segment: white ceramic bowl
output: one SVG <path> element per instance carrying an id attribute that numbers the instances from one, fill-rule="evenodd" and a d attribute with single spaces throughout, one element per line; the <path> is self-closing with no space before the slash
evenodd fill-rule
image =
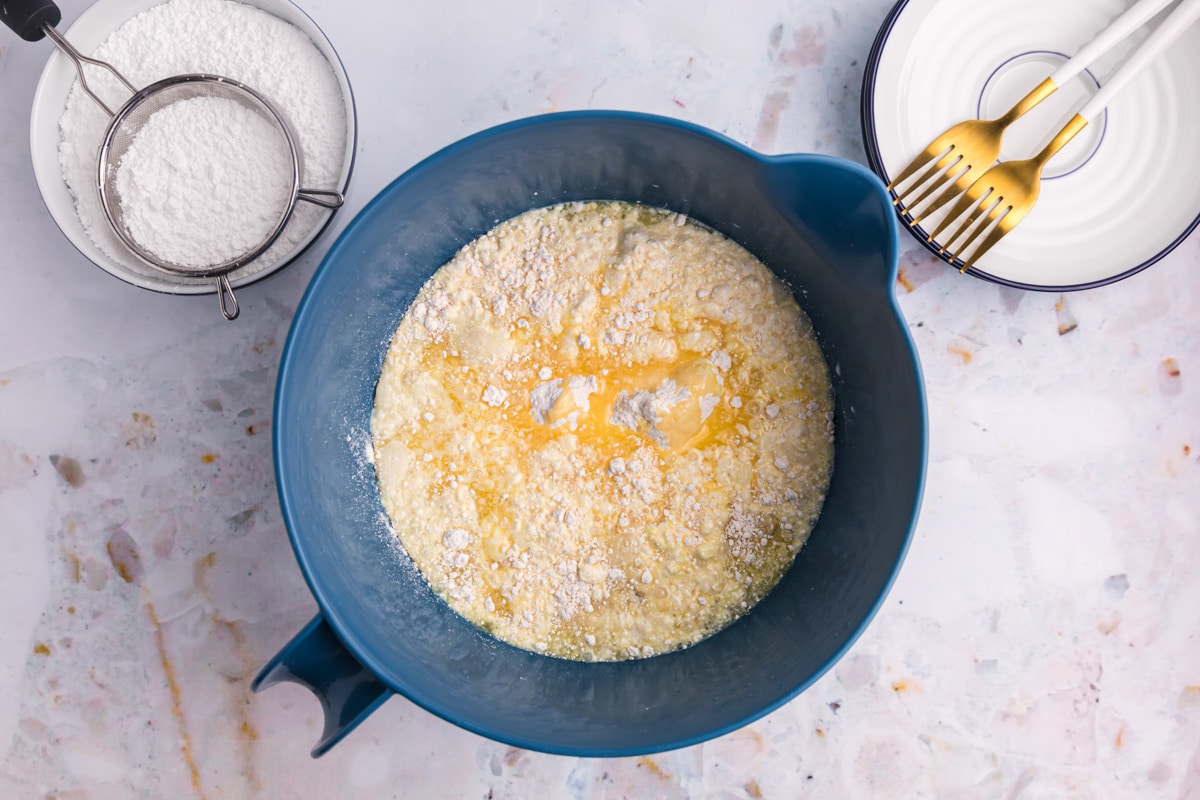
<path id="1" fill-rule="evenodd" d="M 173 294 L 212 294 L 217 287 L 212 279 L 179 278 L 144 267 L 135 269 L 111 257 L 92 241 L 77 213 L 74 198 L 65 181 L 59 159 L 59 121 L 66 106 L 68 95 L 77 78 L 74 66 L 65 54 L 55 49 L 43 71 L 34 96 L 30 128 L 32 162 L 37 183 L 48 210 L 66 237 L 86 258 L 116 277 L 142 288 Z M 346 147 L 336 188 L 345 193 L 350 179 L 356 147 L 356 118 L 353 94 L 343 66 L 332 45 L 317 25 L 299 8 L 286 0 L 238 0 L 282 19 L 304 32 L 327 60 L 337 80 L 345 106 Z M 166 0 L 100 0 L 85 11 L 65 33 L 66 38 L 83 54 L 90 54 L 112 33 L 130 18 Z M 319 222 L 297 244 L 268 266 L 253 262 L 228 275 L 232 287 L 243 286 L 277 272 L 300 256 L 323 232 L 334 214 L 333 210 L 321 210 Z M 331 187 L 304 186 L 308 188 L 335 188 Z"/>
<path id="2" fill-rule="evenodd" d="M 1153 264 L 1180 243 L 1200 223 L 1200 94 L 1194 90 L 1195 76 L 1200 75 L 1200 26 L 1195 26 L 1127 86 L 1108 107 L 1103 122 L 1089 126 L 1048 164 L 1037 206 L 969 272 L 979 277 L 1020 288 L 1060 291 L 1088 288 L 1122 279 Z M 862 123 L 869 164 L 887 183 L 933 139 L 959 120 L 997 117 L 1129 6 L 1128 0 L 1013 0 L 1001 5 L 970 0 L 900 0 L 885 20 L 868 60 L 862 96 Z M 1154 20 L 1019 121 L 1006 133 L 1001 160 L 1033 155 L 1116 69 L 1158 20 Z M 934 215 L 912 231 L 922 242 L 941 217 Z"/>

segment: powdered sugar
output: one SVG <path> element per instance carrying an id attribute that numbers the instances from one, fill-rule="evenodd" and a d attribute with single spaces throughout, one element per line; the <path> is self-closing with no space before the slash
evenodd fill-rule
<path id="1" fill-rule="evenodd" d="M 137 87 L 174 75 L 196 73 L 223 75 L 249 85 L 269 99 L 290 123 L 303 165 L 302 186 L 317 189 L 336 188 L 346 151 L 347 122 L 341 89 L 328 61 L 302 31 L 277 17 L 250 6 L 228 0 L 169 0 L 126 21 L 91 54 L 114 65 Z M 126 250 L 105 219 L 95 185 L 97 152 L 110 118 L 76 85 L 70 92 L 60 123 L 59 157 L 65 181 L 74 198 L 83 228 L 102 251 L 134 273 L 158 276 Z M 269 268 L 311 234 L 330 212 L 301 203 L 278 242 L 258 259 L 230 276 L 234 280 Z M 89 79 L 103 100 L 114 108 L 124 104 L 129 92 L 101 71 L 92 71 Z M 178 278 L 183 283 L 210 282 L 206 279 Z"/>
<path id="2" fill-rule="evenodd" d="M 172 103 L 153 113 L 136 135 L 116 169 L 115 183 L 128 231 L 141 246 L 167 262 L 198 268 L 226 262 L 253 250 L 274 230 L 290 199 L 293 173 L 290 150 L 277 125 L 230 98 L 200 96 Z"/>

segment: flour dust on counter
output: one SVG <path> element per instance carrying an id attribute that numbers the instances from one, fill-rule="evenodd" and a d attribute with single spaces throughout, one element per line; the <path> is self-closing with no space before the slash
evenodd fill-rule
<path id="1" fill-rule="evenodd" d="M 810 324 L 789 289 L 742 247 L 681 215 L 629 203 L 587 202 L 526 211 L 466 246 L 423 287 L 394 334 L 378 383 L 372 422 L 373 453 L 383 503 L 401 543 L 435 591 L 457 612 L 504 641 L 541 653 L 578 660 L 617 660 L 646 657 L 688 646 L 721 629 L 757 603 L 785 573 L 818 517 L 832 469 L 832 387 Z"/>

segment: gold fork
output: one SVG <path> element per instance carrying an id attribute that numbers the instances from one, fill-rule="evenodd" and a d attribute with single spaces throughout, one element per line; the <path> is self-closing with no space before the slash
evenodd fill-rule
<path id="1" fill-rule="evenodd" d="M 1096 119 L 1117 94 L 1149 63 L 1168 48 L 1200 15 L 1200 0 L 1183 0 L 1163 21 L 1122 66 L 1038 154 L 1031 158 L 1000 163 L 987 170 L 963 194 L 928 238 L 930 242 L 943 241 L 939 238 L 944 231 L 953 230 L 938 250 L 951 262 L 962 258 L 961 272 L 965 272 L 1026 216 L 1035 204 L 1040 193 L 1041 173 L 1047 162 L 1092 121 Z M 978 244 L 968 260 L 964 255 L 978 240 Z M 954 244 L 961 239 L 961 245 L 954 249 Z"/>
<path id="2" fill-rule="evenodd" d="M 902 216 L 910 216 L 909 225 L 914 226 L 924 217 L 967 189 L 979 176 L 997 160 L 1005 129 L 1068 81 L 1075 77 L 1091 62 L 1105 53 L 1174 0 L 1139 0 L 1004 114 L 992 120 L 967 120 L 952 127 L 932 141 L 888 186 L 888 190 L 896 193 L 893 202 Z M 938 196 L 922 210 L 922 204 L 939 192 Z"/>

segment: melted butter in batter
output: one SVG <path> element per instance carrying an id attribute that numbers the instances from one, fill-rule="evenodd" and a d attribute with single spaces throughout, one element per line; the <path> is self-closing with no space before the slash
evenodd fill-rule
<path id="1" fill-rule="evenodd" d="M 576 203 L 535 210 L 503 223 L 463 249 L 424 286 L 393 337 L 377 388 L 372 433 L 381 497 L 401 542 L 433 589 L 463 616 L 516 646 L 567 658 L 599 661 L 643 657 L 690 645 L 729 624 L 763 597 L 785 572 L 816 521 L 832 469 L 832 388 L 810 324 L 787 288 L 743 248 L 683 217 L 627 203 Z"/>

